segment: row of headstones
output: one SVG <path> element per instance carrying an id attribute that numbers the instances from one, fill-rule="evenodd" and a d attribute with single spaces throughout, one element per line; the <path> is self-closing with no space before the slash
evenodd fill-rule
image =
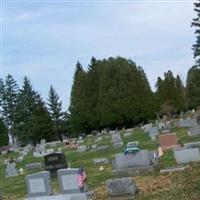
<path id="1" fill-rule="evenodd" d="M 26 181 L 28 196 L 29 199 L 33 199 L 38 197 L 38 199 L 43 199 L 42 196 L 45 199 L 56 199 L 54 200 L 61 199 L 65 200 L 69 199 L 70 200 L 71 198 L 76 199 L 85 200 L 86 198 L 86 193 L 80 190 L 78 180 L 78 169 L 61 169 L 57 171 L 57 173 L 59 184 L 59 195 L 53 195 L 50 173 L 47 171 L 42 172 L 33 174 L 26 176 Z"/>

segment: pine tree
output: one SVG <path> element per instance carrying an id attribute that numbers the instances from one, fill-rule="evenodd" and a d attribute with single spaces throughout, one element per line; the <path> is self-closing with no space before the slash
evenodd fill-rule
<path id="1" fill-rule="evenodd" d="M 20 91 L 18 97 L 18 108 L 17 106 L 18 117 L 20 122 L 18 125 L 17 130 L 17 134 L 23 145 L 29 142 L 30 138 L 29 138 L 32 133 L 31 134 L 32 120 L 31 122 L 32 115 L 36 106 L 36 105 L 40 100 L 39 94 L 34 90 L 33 89 L 30 80 L 26 77 L 24 77 L 22 89 Z"/>
<path id="2" fill-rule="evenodd" d="M 85 71 L 83 69 L 80 63 L 78 62 L 76 65 L 76 69 L 75 71 L 72 89 L 71 94 L 69 111 L 70 113 L 70 122 L 71 132 L 74 134 L 78 134 L 82 132 L 87 132 L 88 130 L 88 118 L 89 113 L 88 113 L 86 89 L 86 79 L 87 75 Z"/>
<path id="3" fill-rule="evenodd" d="M 198 0 L 198 1 L 194 3 L 194 10 L 197 14 L 197 17 L 193 19 L 193 21 L 191 25 L 195 27 L 196 41 L 192 48 L 193 50 L 194 57 L 196 60 L 197 65 L 200 65 L 200 0 Z"/>
<path id="4" fill-rule="evenodd" d="M 164 80 L 163 80 L 159 77 L 157 82 L 156 85 L 157 88 L 156 95 L 158 107 L 158 112 L 159 110 L 160 114 L 166 114 L 170 116 L 174 113 L 179 112 L 185 109 L 185 108 L 184 87 L 181 80 L 179 76 L 176 77 L 176 79 L 171 71 L 168 71 L 168 72 L 164 74 Z"/>
<path id="5" fill-rule="evenodd" d="M 56 135 L 54 131 L 54 128 L 53 123 L 50 117 L 47 109 L 45 106 L 44 102 L 40 101 L 39 101 L 36 106 L 33 112 L 32 119 L 31 117 L 32 123 L 31 121 L 32 126 L 30 127 L 32 135 L 30 136 L 30 140 L 34 142 L 35 144 L 38 142 L 42 139 L 46 139 L 47 141 L 51 141 L 56 139 Z"/>
<path id="6" fill-rule="evenodd" d="M 16 82 L 11 75 L 8 74 L 6 78 L 4 87 L 3 96 L 3 116 L 5 117 L 4 119 L 6 123 L 6 126 L 8 129 L 12 139 L 12 142 L 15 143 L 15 141 L 14 139 L 16 135 L 17 119 L 18 121 L 17 110 L 17 104 L 18 104 L 17 100 L 18 96 L 19 88 Z"/>
<path id="7" fill-rule="evenodd" d="M 199 66 L 193 66 L 193 67 L 189 69 L 187 76 L 186 92 L 188 108 L 193 109 L 200 105 L 200 70 Z"/>
<path id="8" fill-rule="evenodd" d="M 54 131 L 57 135 L 60 140 L 62 141 L 62 126 L 61 128 L 62 122 L 63 113 L 62 110 L 62 103 L 59 99 L 59 97 L 56 92 L 54 88 L 51 86 L 49 91 L 48 104 L 48 109 L 49 113 L 54 125 Z"/>
<path id="9" fill-rule="evenodd" d="M 2 119 L 0 119 L 0 146 L 3 146 L 8 145 L 9 142 L 8 131 Z"/>

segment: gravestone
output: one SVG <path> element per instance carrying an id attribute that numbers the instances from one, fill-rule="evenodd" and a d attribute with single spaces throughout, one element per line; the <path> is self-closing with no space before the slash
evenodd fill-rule
<path id="1" fill-rule="evenodd" d="M 131 133 L 129 132 L 125 133 L 124 132 L 124 137 L 128 137 L 131 136 Z"/>
<path id="2" fill-rule="evenodd" d="M 97 143 L 103 140 L 103 137 L 98 137 L 95 139 L 95 143 Z"/>
<path id="3" fill-rule="evenodd" d="M 68 167 L 66 159 L 64 153 L 51 153 L 53 154 L 49 154 L 45 156 L 44 157 L 45 169 L 51 173 L 53 175 L 55 175 L 57 170 L 60 169 L 66 168 Z"/>
<path id="4" fill-rule="evenodd" d="M 79 146 L 77 149 L 78 154 L 79 153 L 81 153 L 85 152 L 87 147 L 83 145 L 84 146 Z"/>
<path id="5" fill-rule="evenodd" d="M 50 177 L 50 173 L 45 171 L 46 172 L 42 172 L 29 175 L 26 176 L 26 183 L 28 195 L 28 197 L 35 197 L 50 196 L 52 193 L 51 181 Z"/>
<path id="6" fill-rule="evenodd" d="M 193 136 L 200 135 L 200 125 L 196 125 L 196 126 L 190 128 L 188 132 L 188 135 Z"/>
<path id="7" fill-rule="evenodd" d="M 123 178 L 111 179 L 106 181 L 106 184 L 108 191 L 109 196 L 113 199 L 117 199 L 124 198 L 124 197 L 130 199 L 134 199 L 137 193 L 138 193 L 138 189 L 135 182 L 131 177 L 126 177 L 128 178 Z"/>
<path id="8" fill-rule="evenodd" d="M 168 133 L 170 134 L 165 134 L 160 136 L 159 138 L 159 142 L 160 146 L 161 147 L 163 151 L 179 147 L 178 143 L 177 145 L 177 141 L 176 134 L 174 133 Z"/>
<path id="9" fill-rule="evenodd" d="M 35 163 L 30 163 L 25 165 L 25 167 L 28 171 L 42 169 L 42 163 L 40 162 L 33 162 Z"/>
<path id="10" fill-rule="evenodd" d="M 146 134 L 147 132 L 148 134 L 150 127 L 151 129 L 153 125 L 151 124 L 145 124 L 142 128 Z"/>
<path id="11" fill-rule="evenodd" d="M 197 123 L 196 119 L 180 119 L 179 122 L 179 127 L 181 128 L 194 127 L 198 124 Z"/>
<path id="12" fill-rule="evenodd" d="M 183 164 L 187 163 L 200 161 L 200 155 L 199 148 L 193 148 L 189 149 L 183 148 L 179 148 L 181 149 L 174 149 L 174 156 L 176 160 L 177 163 L 179 164 Z"/>
<path id="13" fill-rule="evenodd" d="M 114 175 L 116 175 L 122 177 L 128 176 L 141 174 L 149 172 L 152 172 L 154 169 L 154 165 L 158 164 L 157 163 L 157 158 L 155 158 L 155 152 L 149 152 L 146 150 L 142 150 L 138 152 L 133 154 L 128 154 L 126 155 L 122 153 L 116 154 L 115 153 L 115 158 L 112 163 L 113 171 L 112 171 Z"/>
<path id="14" fill-rule="evenodd" d="M 140 145 L 139 144 L 139 141 L 132 141 L 127 143 L 127 147 L 131 147 L 135 145 L 136 146 Z"/>
<path id="15" fill-rule="evenodd" d="M 59 182 L 60 193 L 63 194 L 72 194 L 81 193 L 80 188 L 79 190 L 78 177 L 78 173 L 79 169 L 61 169 L 57 171 L 58 178 Z"/>
<path id="16" fill-rule="evenodd" d="M 113 147 L 119 147 L 123 146 L 123 144 L 120 133 L 114 133 L 116 134 L 112 134 L 111 138 L 112 144 L 113 142 Z"/>
<path id="17" fill-rule="evenodd" d="M 184 143 L 184 147 L 189 148 L 197 148 L 195 147 L 200 148 L 200 141 L 196 141 L 198 142 Z"/>
<path id="18" fill-rule="evenodd" d="M 6 177 L 11 177 L 18 176 L 19 175 L 17 170 L 16 167 L 16 163 L 12 162 L 8 162 L 7 166 L 6 167 Z"/>
<path id="19" fill-rule="evenodd" d="M 100 158 L 98 159 L 93 159 L 93 163 L 96 164 L 108 164 L 109 162 L 108 158 Z"/>
<path id="20" fill-rule="evenodd" d="M 109 149 L 109 146 L 107 145 L 100 145 L 102 146 L 98 146 L 97 149 L 99 151 L 104 151 Z"/>
<path id="21" fill-rule="evenodd" d="M 148 133 L 152 140 L 155 140 L 158 135 L 159 135 L 159 131 L 158 131 L 157 127 L 151 127 L 150 129 L 149 127 Z"/>

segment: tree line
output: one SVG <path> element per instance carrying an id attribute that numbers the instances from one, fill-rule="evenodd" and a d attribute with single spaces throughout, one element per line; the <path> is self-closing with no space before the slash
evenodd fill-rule
<path id="1" fill-rule="evenodd" d="M 77 136 L 82 133 L 88 133 L 94 130 L 101 130 L 105 128 L 112 129 L 126 127 L 131 127 L 165 115 L 171 116 L 180 112 L 195 108 L 200 105 L 200 68 L 196 65 L 189 69 L 187 76 L 186 86 L 184 86 L 179 75 L 175 76 L 171 71 L 164 73 L 164 78 L 158 77 L 156 84 L 156 91 L 153 93 L 146 75 L 142 67 L 138 66 L 131 60 L 120 57 L 97 60 L 93 57 L 86 71 L 79 62 L 76 65 L 71 93 L 69 110 L 63 112 L 62 103 L 57 93 L 53 87 L 50 87 L 47 101 L 45 102 L 37 91 L 33 89 L 32 85 L 29 79 L 25 76 L 21 88 L 10 74 L 4 80 L 0 78 L 0 131 L 1 136 L 0 145 L 8 143 L 8 132 L 13 142 L 20 141 L 22 145 L 31 142 L 36 145 L 43 137 L 48 141 L 57 140 L 62 140 L 63 135 Z"/>
<path id="2" fill-rule="evenodd" d="M 163 79 L 158 77 L 156 85 L 156 92 L 152 91 L 145 73 L 142 67 L 138 66 L 131 60 L 120 57 L 115 58 L 111 58 L 100 60 L 92 58 L 87 70 L 84 70 L 79 61 L 76 66 L 71 94 L 71 98 L 69 110 L 70 115 L 69 122 L 71 132 L 89 132 L 96 129 L 128 127 L 147 122 L 160 116 L 165 115 L 171 116 L 185 110 L 196 108 L 200 103 L 200 70 L 198 66 L 194 66 L 188 71 L 186 87 L 185 88 L 179 75 L 175 77 L 171 71 L 166 72 Z"/>

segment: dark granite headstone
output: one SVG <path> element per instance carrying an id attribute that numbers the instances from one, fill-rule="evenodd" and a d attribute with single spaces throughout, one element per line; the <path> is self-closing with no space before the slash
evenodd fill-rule
<path id="1" fill-rule="evenodd" d="M 45 169 L 48 171 L 50 171 L 50 173 L 55 175 L 58 169 L 68 168 L 66 167 L 68 167 L 66 159 L 64 153 L 51 153 L 53 154 L 49 154 L 45 156 L 44 157 Z"/>

